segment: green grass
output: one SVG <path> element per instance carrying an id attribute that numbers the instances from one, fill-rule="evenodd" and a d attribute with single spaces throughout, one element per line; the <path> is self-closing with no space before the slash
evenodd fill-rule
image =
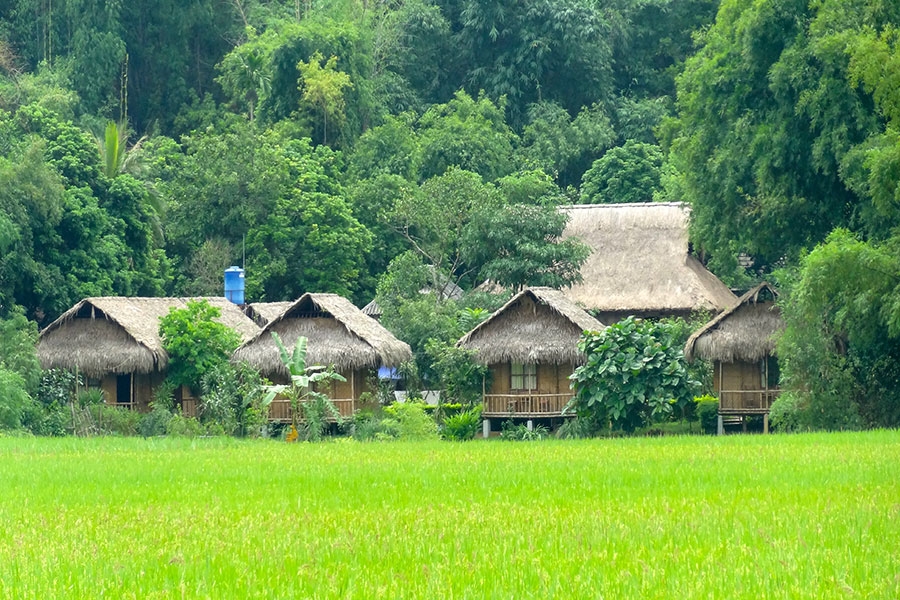
<path id="1" fill-rule="evenodd" d="M 19 598 L 288 598 L 900 598 L 900 432 L 874 432 L 861 434 L 700 437 L 518 443 L 361 444 L 345 441 L 312 445 L 223 440 L 61 439 L 0 439 L 0 597 Z"/>

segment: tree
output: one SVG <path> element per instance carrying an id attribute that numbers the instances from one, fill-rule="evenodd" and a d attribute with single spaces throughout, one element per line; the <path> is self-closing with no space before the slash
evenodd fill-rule
<path id="1" fill-rule="evenodd" d="M 699 382 L 691 379 L 681 348 L 677 343 L 669 325 L 629 317 L 598 332 L 585 332 L 577 345 L 586 357 L 585 364 L 576 368 L 571 377 L 575 395 L 570 406 L 578 415 L 602 427 L 609 423 L 615 428 L 630 431 L 654 421 L 666 419 L 672 414 L 673 404 L 683 409 L 690 403 L 699 389 Z"/>
<path id="2" fill-rule="evenodd" d="M 174 386 L 184 385 L 198 390 L 206 374 L 218 366 L 227 362 L 240 343 L 240 336 L 227 326 L 215 320 L 222 315 L 218 307 L 211 306 L 206 300 L 189 300 L 185 309 L 172 308 L 166 316 L 160 318 L 159 331 L 163 346 L 169 357 L 168 368 L 168 378 Z"/>
<path id="3" fill-rule="evenodd" d="M 340 413 L 328 396 L 316 390 L 316 386 L 335 381 L 347 381 L 330 367 L 307 365 L 307 338 L 299 336 L 291 353 L 287 351 L 277 333 L 272 332 L 272 336 L 279 350 L 280 358 L 287 369 L 291 380 L 291 384 L 269 386 L 263 404 L 267 404 L 279 394 L 286 396 L 290 402 L 292 411 L 292 430 L 297 432 L 301 414 L 304 420 L 303 427 L 305 441 L 320 441 L 326 430 L 328 416 L 340 423 Z"/>
<path id="4" fill-rule="evenodd" d="M 778 353 L 781 363 L 782 387 L 796 398 L 801 409 L 800 422 L 803 427 L 817 429 L 839 429 L 856 428 L 861 424 L 874 427 L 896 427 L 900 422 L 900 393 L 895 382 L 900 374 L 900 274 L 897 239 L 885 244 L 865 243 L 846 230 L 837 230 L 802 259 L 798 268 L 784 277 L 785 291 L 780 302 L 786 329 L 778 344 Z"/>
<path id="5" fill-rule="evenodd" d="M 141 137 L 130 149 L 126 147 L 129 135 L 127 124 L 117 124 L 113 121 L 108 121 L 103 136 L 97 136 L 96 140 L 101 162 L 103 175 L 111 179 L 122 173 L 130 173 L 134 174 L 139 171 L 139 149 L 146 136 Z"/>
<path id="6" fill-rule="evenodd" d="M 463 260 L 473 270 L 477 270 L 479 281 L 489 280 L 503 287 L 517 291 L 529 286 L 567 287 L 581 280 L 580 268 L 590 254 L 590 247 L 575 238 L 562 239 L 562 234 L 569 217 L 553 206 L 519 205 L 510 204 L 503 206 L 487 206 L 476 210 L 462 235 Z"/>
<path id="7" fill-rule="evenodd" d="M 750 3 L 728 0 L 722 3 L 715 25 L 701 36 L 702 48 L 687 63 L 677 82 L 678 93 L 676 135 L 671 142 L 671 159 L 684 180 L 685 200 L 692 204 L 691 235 L 697 246 L 712 254 L 711 267 L 722 276 L 730 277 L 736 268 L 736 257 L 741 250 L 755 257 L 757 267 L 767 268 L 784 258 L 795 260 L 802 250 L 822 241 L 835 226 L 871 227 L 873 232 L 883 232 L 898 221 L 895 213 L 888 221 L 868 218 L 872 213 L 863 158 L 884 130 L 884 121 L 874 109 L 875 99 L 857 88 L 860 81 L 873 92 L 879 84 L 862 73 L 882 77 L 860 65 L 873 48 L 864 43 L 869 34 L 900 18 L 896 5 L 885 5 L 874 11 L 868 2 L 781 2 L 774 0 Z M 849 67 L 853 61 L 861 67 L 858 72 Z M 875 60 L 875 64 L 890 65 L 890 61 Z"/>
<path id="8" fill-rule="evenodd" d="M 664 155 L 658 146 L 629 140 L 624 145 L 611 149 L 593 164 L 583 177 L 580 193 L 581 203 L 631 203 L 652 201 L 654 196 L 661 188 L 661 172 Z"/>
<path id="9" fill-rule="evenodd" d="M 299 61 L 297 67 L 301 74 L 302 78 L 299 86 L 302 91 L 302 100 L 311 103 L 320 111 L 323 122 L 323 130 L 322 143 L 328 145 L 328 120 L 330 115 L 334 125 L 339 125 L 344 116 L 345 101 L 344 96 L 344 90 L 352 87 L 350 76 L 336 68 L 338 58 L 332 55 L 326 62 L 321 53 L 317 51 L 310 57 L 309 62 Z"/>

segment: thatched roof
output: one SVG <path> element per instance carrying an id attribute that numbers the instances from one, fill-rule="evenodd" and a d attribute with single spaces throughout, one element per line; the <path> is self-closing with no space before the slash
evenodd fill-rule
<path id="1" fill-rule="evenodd" d="M 576 364 L 584 362 L 584 356 L 578 350 L 576 345 L 583 331 L 603 329 L 603 325 L 571 301 L 561 292 L 552 288 L 536 287 L 526 289 L 516 295 L 487 319 L 461 338 L 457 346 L 477 351 L 477 360 L 483 364 L 495 364 L 508 362 L 558 364 L 571 363 Z"/>
<path id="2" fill-rule="evenodd" d="M 373 299 L 361 309 L 364 314 L 374 319 L 378 319 L 382 316 L 383 312 L 379 304 Z"/>
<path id="3" fill-rule="evenodd" d="M 570 218 L 563 237 L 577 236 L 593 249 L 581 270 L 582 282 L 565 291 L 571 299 L 589 310 L 605 313 L 640 314 L 678 314 L 701 310 L 721 311 L 734 305 L 737 299 L 727 287 L 688 252 L 688 228 L 689 208 L 679 203 L 638 203 L 634 204 L 579 205 L 560 207 Z"/>
<path id="4" fill-rule="evenodd" d="M 281 302 L 263 302 L 251 303 L 246 307 L 245 312 L 259 327 L 263 327 L 276 318 L 290 306 L 294 303 L 290 301 L 283 301 Z"/>
<path id="5" fill-rule="evenodd" d="M 95 297 L 82 300 L 45 328 L 41 333 L 37 348 L 38 356 L 44 368 L 76 368 L 91 376 L 100 376 L 106 373 L 147 373 L 164 370 L 169 360 L 158 331 L 160 317 L 167 315 L 172 308 L 185 309 L 188 301 L 204 299 L 221 310 L 221 315 L 217 320 L 234 330 L 246 341 L 258 333 L 259 328 L 234 304 L 222 297 L 195 298 Z"/>
<path id="6" fill-rule="evenodd" d="M 308 365 L 332 365 L 339 370 L 384 366 L 393 367 L 412 358 L 410 346 L 396 338 L 375 320 L 365 315 L 348 300 L 335 294 L 307 293 L 294 302 L 278 316 L 267 324 L 259 333 L 236 351 L 232 360 L 245 361 L 264 374 L 288 374 L 271 334 L 275 331 L 287 348 L 292 348 L 300 335 L 308 338 L 307 359 Z"/>
<path id="7" fill-rule="evenodd" d="M 775 353 L 776 339 L 777 335 L 784 327 L 779 310 L 773 301 L 779 294 L 769 283 L 762 283 L 744 294 L 735 306 L 719 314 L 691 336 L 687 341 L 684 352 L 689 361 L 696 357 L 724 362 L 746 361 L 755 362 Z"/>

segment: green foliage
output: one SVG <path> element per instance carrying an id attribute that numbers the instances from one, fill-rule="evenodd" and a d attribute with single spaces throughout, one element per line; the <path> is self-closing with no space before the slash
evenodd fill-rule
<path id="1" fill-rule="evenodd" d="M 267 422 L 268 404 L 264 401 L 266 396 L 264 381 L 257 372 L 245 364 L 233 365 L 229 363 L 220 363 L 206 373 L 201 382 L 201 395 L 199 418 L 202 423 L 214 423 L 229 435 L 256 437 Z"/>
<path id="2" fill-rule="evenodd" d="M 0 364 L 0 430 L 16 430 L 22 427 L 26 412 L 33 401 L 26 389 L 26 382 L 22 376 Z"/>
<path id="3" fill-rule="evenodd" d="M 272 336 L 279 350 L 281 361 L 288 370 L 291 382 L 287 385 L 277 385 L 267 386 L 267 391 L 262 400 L 262 405 L 266 406 L 279 394 L 285 396 L 290 402 L 292 413 L 292 425 L 295 430 L 302 431 L 303 439 L 307 441 L 320 441 L 327 430 L 329 419 L 341 424 L 340 413 L 328 396 L 316 389 L 316 385 L 325 385 L 334 381 L 347 381 L 344 377 L 334 371 L 332 367 L 308 366 L 306 360 L 308 339 L 299 335 L 292 351 L 288 351 L 277 334 L 272 331 Z M 302 426 L 299 420 L 302 416 L 303 421 Z"/>
<path id="4" fill-rule="evenodd" d="M 501 426 L 501 439 L 505 441 L 538 441 L 550 438 L 550 433 L 548 428 L 542 425 L 535 425 L 530 431 L 525 423 L 520 423 L 516 424 L 511 420 L 505 420 Z"/>
<path id="5" fill-rule="evenodd" d="M 451 402 L 472 405 L 480 401 L 483 379 L 487 373 L 487 366 L 477 363 L 475 351 L 456 347 L 455 343 L 448 343 L 432 338 L 425 344 L 425 352 L 431 360 L 431 367 L 437 375 L 443 398 Z"/>
<path id="6" fill-rule="evenodd" d="M 481 427 L 481 405 L 445 418 L 441 432 L 442 438 L 452 441 L 461 441 L 472 440 L 478 432 Z"/>
<path id="7" fill-rule="evenodd" d="M 783 258 L 796 259 L 802 249 L 821 241 L 837 226 L 855 228 L 881 236 L 897 223 L 896 210 L 878 212 L 880 189 L 892 195 L 895 184 L 882 168 L 895 163 L 884 118 L 892 112 L 884 90 L 893 89 L 896 65 L 890 57 L 890 30 L 874 34 L 900 18 L 896 6 L 873 10 L 868 2 L 779 2 L 772 0 L 750 3 L 728 0 L 722 3 L 715 25 L 698 38 L 703 45 L 678 78 L 678 119 L 672 144 L 672 161 L 684 178 L 684 199 L 692 204 L 692 239 L 712 256 L 711 267 L 724 276 L 731 276 L 739 250 L 756 258 L 756 268 L 767 268 Z"/>
<path id="8" fill-rule="evenodd" d="M 138 427 L 138 433 L 144 437 L 153 437 L 166 435 L 168 423 L 175 417 L 170 409 L 166 407 L 164 403 L 154 401 L 151 405 L 151 411 L 142 417 Z"/>
<path id="9" fill-rule="evenodd" d="M 774 431 L 785 433 L 789 433 L 796 432 L 801 430 L 801 408 L 799 398 L 794 394 L 786 392 L 780 395 L 770 407 L 769 418 L 770 425 Z"/>
<path id="10" fill-rule="evenodd" d="M 88 405 L 88 410 L 101 435 L 133 436 L 139 435 L 143 420 L 150 416 L 138 412 L 100 403 L 96 403 Z"/>
<path id="11" fill-rule="evenodd" d="M 567 287 L 581 280 L 580 268 L 592 250 L 577 238 L 561 239 L 568 217 L 554 206 L 506 205 L 501 207 L 485 206 L 475 211 L 462 236 L 463 257 L 467 265 L 477 270 L 479 280 L 489 280 L 500 286 L 517 291 L 530 286 Z"/>
<path id="12" fill-rule="evenodd" d="M 425 411 L 422 404 L 414 402 L 398 402 L 384 408 L 385 419 L 384 426 L 390 437 L 408 441 L 418 441 L 435 440 L 439 437 L 437 424 Z"/>
<path id="13" fill-rule="evenodd" d="M 815 429 L 853 429 L 862 426 L 897 426 L 900 422 L 900 391 L 894 383 L 900 358 L 900 331 L 896 299 L 900 277 L 895 243 L 879 244 L 861 241 L 847 231 L 837 230 L 805 257 L 796 272 L 782 274 L 784 293 L 780 299 L 786 329 L 778 345 L 783 388 L 796 395 L 802 415 L 801 425 Z"/>
<path id="14" fill-rule="evenodd" d="M 672 414 L 673 406 L 681 407 L 691 401 L 700 383 L 690 378 L 680 345 L 674 343 L 672 327 L 664 323 L 655 323 L 630 317 L 599 332 L 586 332 L 579 342 L 579 348 L 587 357 L 586 364 L 577 368 L 571 377 L 576 395 L 570 404 L 579 416 L 584 415 L 601 422 L 608 421 L 616 428 L 631 431 L 640 426 L 667 418 Z"/>
<path id="15" fill-rule="evenodd" d="M 336 69 L 338 57 L 332 55 L 326 62 L 320 52 L 316 51 L 310 57 L 309 62 L 298 61 L 297 68 L 302 77 L 299 86 L 302 92 L 302 100 L 314 106 L 322 114 L 322 143 L 328 145 L 328 122 L 330 116 L 333 127 L 339 128 L 344 117 L 345 102 L 344 95 L 344 89 L 353 87 L 349 75 Z"/>
<path id="16" fill-rule="evenodd" d="M 585 439 L 593 437 L 597 431 L 595 422 L 589 419 L 576 417 L 567 420 L 557 429 L 556 436 L 560 439 Z"/>
<path id="17" fill-rule="evenodd" d="M 579 200 L 583 203 L 627 203 L 650 202 L 660 189 L 660 182 L 663 154 L 658 146 L 629 140 L 624 145 L 611 149 L 593 164 L 583 176 Z"/>
<path id="18" fill-rule="evenodd" d="M 240 343 L 240 338 L 237 333 L 215 319 L 221 316 L 221 310 L 217 307 L 212 306 L 205 300 L 190 300 L 184 309 L 170 309 L 169 313 L 160 319 L 159 332 L 163 342 L 163 346 L 169 357 L 168 370 L 168 378 L 176 385 L 183 385 L 198 389 L 207 373 L 227 361 Z"/>
<path id="19" fill-rule="evenodd" d="M 518 138 L 505 122 L 502 101 L 499 106 L 483 96 L 476 100 L 461 90 L 446 104 L 433 106 L 419 119 L 419 135 L 421 147 L 421 164 L 420 177 L 425 180 L 443 175 L 452 168 L 476 173 L 486 181 L 491 182 L 513 171 L 513 150 Z"/>
<path id="20" fill-rule="evenodd" d="M 0 366 L 19 375 L 22 379 L 29 394 L 34 394 L 37 390 L 41 375 L 41 367 L 36 352 L 35 347 L 38 337 L 37 327 L 35 323 L 27 319 L 19 308 L 14 308 L 6 318 L 0 319 Z"/>
<path id="21" fill-rule="evenodd" d="M 719 401 L 714 397 L 709 395 L 705 395 L 694 398 L 696 416 L 702 431 L 708 434 L 716 434 L 718 426 L 718 419 Z"/>

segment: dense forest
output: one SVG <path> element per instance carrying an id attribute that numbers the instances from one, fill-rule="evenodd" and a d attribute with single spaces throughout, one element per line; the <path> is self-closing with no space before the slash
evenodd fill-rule
<path id="1" fill-rule="evenodd" d="M 899 204 L 900 200 L 900 4 L 867 0 L 493 0 L 146 0 L 10 0 L 0 10 L 0 317 L 23 315 L 43 326 L 84 296 L 220 294 L 222 268 L 246 261 L 248 300 L 289 300 L 306 291 L 337 292 L 365 304 L 380 290 L 386 303 L 431 281 L 435 290 L 452 280 L 468 291 L 487 278 L 513 288 L 527 284 L 566 285 L 584 248 L 559 243 L 558 204 L 671 200 L 691 203 L 693 249 L 721 279 L 737 288 L 773 276 L 784 290 L 788 331 L 782 343 L 785 384 L 821 403 L 830 425 L 900 422 Z M 426 339 L 432 325 L 421 325 L 410 307 L 401 307 L 408 337 Z"/>

